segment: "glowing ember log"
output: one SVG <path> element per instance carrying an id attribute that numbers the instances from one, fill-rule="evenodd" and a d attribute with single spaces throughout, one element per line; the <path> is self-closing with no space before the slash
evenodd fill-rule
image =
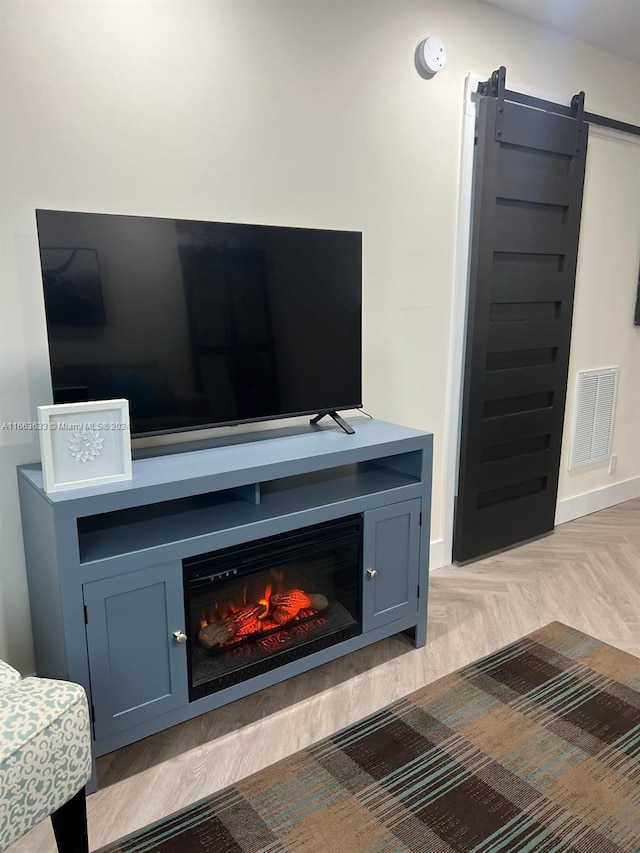
<path id="1" fill-rule="evenodd" d="M 214 622 L 201 629 L 198 634 L 198 640 L 203 647 L 209 649 L 221 644 L 233 637 L 241 631 L 244 625 L 258 622 L 258 628 L 253 630 L 263 630 L 263 622 L 258 620 L 258 616 L 264 612 L 264 606 L 258 603 L 254 603 L 243 608 L 227 618 Z"/>
<path id="2" fill-rule="evenodd" d="M 269 618 L 265 618 L 261 613 L 259 615 L 248 618 L 243 621 L 233 638 L 233 641 L 249 637 L 253 634 L 263 633 L 270 630 L 276 626 L 274 622 Z"/>
<path id="3" fill-rule="evenodd" d="M 300 589 L 293 589 L 284 593 L 272 595 L 270 601 L 272 612 L 272 619 L 279 625 L 283 625 L 295 618 L 302 609 L 311 609 L 315 611 L 325 610 L 328 605 L 328 600 L 324 595 L 318 594 L 309 594 Z"/>
<path id="4" fill-rule="evenodd" d="M 327 625 L 327 621 L 324 617 L 317 615 L 303 622 L 298 622 L 300 615 L 294 621 L 287 626 L 264 636 L 257 637 L 251 644 L 242 644 L 234 645 L 235 638 L 221 648 L 226 661 L 233 661 L 237 663 L 250 663 L 265 653 L 271 654 L 288 648 L 297 642 L 303 642 L 319 630 L 324 630 Z M 313 615 L 312 611 L 305 611 L 309 613 Z"/>

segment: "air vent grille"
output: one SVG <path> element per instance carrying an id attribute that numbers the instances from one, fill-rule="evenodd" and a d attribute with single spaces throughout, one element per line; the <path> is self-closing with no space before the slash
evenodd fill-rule
<path id="1" fill-rule="evenodd" d="M 611 443 L 619 368 L 609 368 L 600 370 L 578 372 L 577 379 L 576 401 L 569 468 L 573 469 L 608 459 L 611 452 Z"/>

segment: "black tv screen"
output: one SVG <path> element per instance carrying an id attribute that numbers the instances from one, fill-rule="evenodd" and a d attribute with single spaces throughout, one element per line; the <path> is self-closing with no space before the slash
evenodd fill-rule
<path id="1" fill-rule="evenodd" d="M 37 210 L 37 220 L 54 399 L 56 403 L 122 398 L 129 400 L 132 435 L 139 436 L 356 408 L 361 407 L 361 232 L 183 220 L 120 215 Z"/>

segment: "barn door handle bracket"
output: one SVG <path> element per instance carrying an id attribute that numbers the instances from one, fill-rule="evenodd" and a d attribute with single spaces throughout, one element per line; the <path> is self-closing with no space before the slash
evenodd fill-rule
<path id="1" fill-rule="evenodd" d="M 505 101 L 510 101 L 576 119 L 576 155 L 584 148 L 586 137 L 585 93 L 581 91 L 572 97 L 570 106 L 559 104 L 536 97 L 506 89 L 506 66 L 501 66 L 493 72 L 488 80 L 478 84 L 477 92 L 480 96 L 495 98 L 496 102 L 495 141 L 501 142 L 503 133 Z"/>
<path id="2" fill-rule="evenodd" d="M 478 85 L 478 93 L 483 96 L 496 98 L 497 102 L 496 111 L 495 140 L 499 142 L 502 137 L 504 108 L 506 85 L 506 66 L 500 66 L 500 68 L 494 71 L 489 79 L 485 82 Z"/>
<path id="3" fill-rule="evenodd" d="M 576 132 L 576 156 L 578 156 L 585 147 L 587 135 L 586 132 L 586 126 L 584 118 L 585 112 L 584 108 L 585 102 L 585 92 L 581 91 L 572 97 L 571 102 L 571 108 L 574 113 L 577 125 Z"/>

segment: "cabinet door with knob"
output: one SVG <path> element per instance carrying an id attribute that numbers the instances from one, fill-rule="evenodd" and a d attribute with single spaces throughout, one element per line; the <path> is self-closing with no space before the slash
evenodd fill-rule
<path id="1" fill-rule="evenodd" d="M 363 630 L 366 631 L 383 626 L 416 612 L 418 604 L 418 588 L 420 545 L 420 521 L 421 499 L 415 499 L 368 511 L 364 515 L 363 556 Z"/>
<path id="2" fill-rule="evenodd" d="M 187 704 L 186 649 L 184 631 L 184 614 L 182 576 L 179 565 L 167 563 L 85 584 L 83 588 L 94 722 L 96 739 L 110 735 Z"/>

